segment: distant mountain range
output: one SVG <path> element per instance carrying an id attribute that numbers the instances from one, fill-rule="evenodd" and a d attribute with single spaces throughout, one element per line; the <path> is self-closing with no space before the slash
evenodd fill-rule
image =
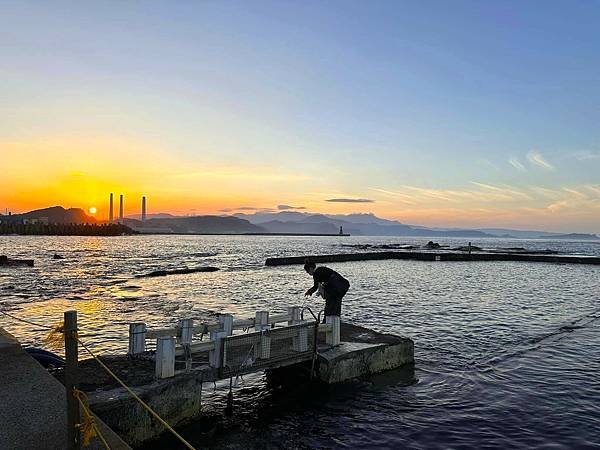
<path id="1" fill-rule="evenodd" d="M 506 229 L 467 229 L 445 228 L 430 228 L 404 224 L 400 222 L 381 218 L 371 214 L 325 215 L 300 212 L 280 212 L 276 213 L 261 213 L 249 214 L 239 213 L 234 215 L 264 228 L 269 232 L 308 233 L 338 233 L 341 225 L 343 232 L 353 235 L 388 236 L 453 237 L 475 238 L 492 237 L 525 238 L 574 239 L 600 239 L 597 235 L 580 233 L 566 234 L 538 231 L 526 231 Z"/>
<path id="2" fill-rule="evenodd" d="M 148 215 L 146 222 L 142 223 L 139 215 L 129 216 L 124 219 L 124 224 L 141 232 L 168 233 L 244 234 L 257 233 L 324 234 L 338 234 L 341 226 L 343 232 L 353 235 L 378 236 L 452 237 L 473 238 L 498 237 L 536 239 L 557 239 L 596 240 L 600 238 L 593 234 L 576 233 L 566 234 L 537 231 L 529 231 L 498 228 L 468 229 L 446 228 L 430 228 L 404 224 L 397 221 L 379 218 L 373 214 L 330 215 L 301 212 L 282 211 L 275 213 L 236 214 L 232 216 L 175 216 L 163 213 Z M 42 220 L 51 223 L 97 223 L 96 219 L 86 214 L 82 209 L 76 208 L 65 209 L 59 205 L 22 214 L 0 215 L 0 222 L 20 222 L 26 220 Z"/>
<path id="3" fill-rule="evenodd" d="M 230 234 L 261 233 L 265 231 L 263 228 L 255 225 L 246 220 L 230 216 L 193 216 L 189 217 L 177 217 L 155 218 L 147 219 L 145 223 L 135 219 L 124 219 L 124 224 L 137 231 L 144 232 L 154 232 L 161 233 L 165 232 L 180 233 L 211 234 Z"/>

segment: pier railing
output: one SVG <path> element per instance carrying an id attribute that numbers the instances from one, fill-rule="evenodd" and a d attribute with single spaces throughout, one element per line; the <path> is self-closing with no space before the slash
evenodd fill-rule
<path id="1" fill-rule="evenodd" d="M 288 307 L 288 313 L 270 315 L 269 311 L 257 311 L 254 318 L 235 320 L 231 314 L 220 314 L 216 322 L 197 324 L 190 318 L 179 320 L 174 328 L 148 328 L 144 322 L 131 323 L 129 329 L 129 355 L 146 355 L 147 341 L 156 340 L 155 365 L 155 374 L 157 378 L 166 378 L 174 376 L 176 357 L 184 356 L 186 372 L 191 370 L 194 358 L 198 362 L 202 354 L 209 367 L 217 370 L 224 376 L 241 374 L 260 370 L 264 368 L 290 364 L 305 359 L 316 350 L 316 333 L 324 331 L 326 344 L 333 346 L 340 344 L 340 323 L 339 316 L 328 316 L 324 324 L 302 319 L 302 308 L 298 306 Z M 203 336 L 208 335 L 210 340 L 193 342 L 194 336 Z"/>

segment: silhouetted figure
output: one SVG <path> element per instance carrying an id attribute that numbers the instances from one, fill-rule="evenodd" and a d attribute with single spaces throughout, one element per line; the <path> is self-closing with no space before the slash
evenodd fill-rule
<path id="1" fill-rule="evenodd" d="M 340 226 L 339 233 L 339 235 L 343 235 L 343 230 L 342 226 Z"/>
<path id="2" fill-rule="evenodd" d="M 306 262 L 304 266 L 305 271 L 314 278 L 314 285 L 306 291 L 305 296 L 310 296 L 318 290 L 320 285 L 323 287 L 323 296 L 325 300 L 325 308 L 324 312 L 325 316 L 341 316 L 341 307 L 342 299 L 347 292 L 350 286 L 349 281 L 333 270 L 324 266 L 316 267 L 315 262 Z"/>

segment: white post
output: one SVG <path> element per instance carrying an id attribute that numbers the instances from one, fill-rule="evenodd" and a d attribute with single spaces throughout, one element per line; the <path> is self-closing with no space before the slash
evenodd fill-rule
<path id="1" fill-rule="evenodd" d="M 186 370 L 191 370 L 192 366 L 191 346 L 193 334 L 193 319 L 180 319 L 177 324 L 177 340 L 183 347 L 186 365 Z"/>
<path id="2" fill-rule="evenodd" d="M 267 359 L 270 357 L 271 347 L 271 338 L 269 334 L 268 330 L 266 330 L 261 332 L 260 349 L 260 355 L 259 355 L 261 359 Z"/>
<path id="3" fill-rule="evenodd" d="M 193 319 L 180 319 L 177 324 L 177 337 L 178 343 L 183 344 L 188 344 L 188 345 L 192 343 L 193 329 Z"/>
<path id="4" fill-rule="evenodd" d="M 222 338 L 227 336 L 226 332 L 222 331 L 214 331 L 210 333 L 210 339 L 215 342 L 214 350 L 209 351 L 209 363 L 211 367 L 216 368 L 220 368 L 222 365 L 222 350 L 221 352 L 222 344 Z"/>
<path id="5" fill-rule="evenodd" d="M 293 350 L 300 352 L 306 352 L 308 349 L 308 327 L 303 327 L 298 329 L 298 336 L 293 338 Z M 301 321 L 298 323 L 304 323 L 307 321 Z"/>
<path id="6" fill-rule="evenodd" d="M 221 326 L 221 330 L 226 333 L 226 336 L 231 336 L 233 333 L 233 316 L 229 314 L 221 314 L 218 318 Z"/>
<path id="7" fill-rule="evenodd" d="M 293 306 L 288 308 L 288 314 L 289 316 L 288 325 L 292 325 L 297 324 L 301 322 L 301 307 L 299 306 Z"/>
<path id="8" fill-rule="evenodd" d="M 145 350 L 146 326 L 145 323 L 137 322 L 139 323 L 131 323 L 129 326 L 129 347 L 128 352 L 130 355 L 143 353 Z"/>
<path id="9" fill-rule="evenodd" d="M 228 314 L 223 314 L 218 317 L 220 325 L 220 331 L 211 331 L 210 336 L 211 341 L 214 341 L 215 345 L 214 350 L 209 351 L 209 363 L 211 367 L 218 368 L 222 367 L 222 338 L 231 335 L 233 332 L 233 316 Z"/>
<path id="10" fill-rule="evenodd" d="M 267 311 L 257 311 L 255 315 L 255 331 L 262 331 L 269 328 L 269 312 Z"/>
<path id="11" fill-rule="evenodd" d="M 326 336 L 326 344 L 335 346 L 340 344 L 340 316 L 326 316 L 326 324 L 331 326 L 330 330 L 327 331 Z"/>
<path id="12" fill-rule="evenodd" d="M 157 337 L 156 354 L 156 358 L 155 373 L 156 377 L 160 379 L 174 376 L 175 370 L 175 346 L 176 342 L 174 337 Z"/>

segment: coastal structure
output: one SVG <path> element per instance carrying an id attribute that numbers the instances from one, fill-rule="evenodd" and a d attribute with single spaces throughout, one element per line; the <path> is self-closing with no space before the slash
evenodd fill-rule
<path id="1" fill-rule="evenodd" d="M 5 255 L 0 255 L 0 266 L 26 266 L 33 267 L 34 265 L 34 260 L 32 259 L 10 259 Z"/>
<path id="2" fill-rule="evenodd" d="M 77 311 L 67 311 L 64 316 L 65 370 L 57 374 L 68 392 L 84 392 L 89 400 L 89 409 L 101 419 L 102 425 L 117 433 L 128 445 L 138 446 L 168 430 L 178 436 L 172 427 L 192 421 L 201 411 L 203 384 L 227 380 L 230 390 L 227 407 L 233 408 L 232 379 L 245 374 L 266 371 L 267 376 L 297 382 L 298 374 L 316 382 L 333 384 L 389 370 L 402 368 L 402 373 L 414 380 L 414 345 L 411 339 L 379 333 L 359 326 L 340 322 L 339 316 L 327 316 L 322 324 L 320 312 L 316 317 L 309 308 L 293 306 L 285 313 L 272 315 L 267 311 L 257 311 L 253 318 L 235 320 L 231 314 L 219 314 L 215 322 L 197 324 L 190 318 L 180 319 L 173 328 L 153 328 L 142 322 L 130 323 L 127 355 L 102 355 L 101 361 L 79 336 L 86 334 L 77 324 Z M 60 430 L 61 436 L 68 435 L 77 441 L 79 432 L 77 402 L 64 401 L 64 388 L 59 409 L 67 405 L 68 419 L 66 429 Z M 13 434 L 18 435 L 26 431 L 27 425 L 15 423 Z M 93 357 L 85 360 L 79 359 L 79 348 Z M 27 395 L 33 398 L 41 394 L 29 391 Z M 206 334 L 210 340 L 202 339 Z"/>
<path id="3" fill-rule="evenodd" d="M 112 223 L 114 219 L 113 212 L 113 193 L 110 193 L 109 202 L 109 223 Z"/>
<path id="4" fill-rule="evenodd" d="M 119 214 L 119 223 L 121 224 L 123 223 L 124 213 L 124 201 L 123 194 L 120 194 Z"/>
<path id="5" fill-rule="evenodd" d="M 455 251 L 388 251 L 366 252 L 320 255 L 315 255 L 267 258 L 265 262 L 265 266 L 304 264 L 307 259 L 316 263 L 357 261 L 378 260 L 389 260 L 393 259 L 404 260 L 439 261 L 516 261 L 531 262 L 585 264 L 600 265 L 600 257 L 592 256 L 544 254 L 533 253 L 487 252 L 477 253 L 467 250 L 463 252 Z"/>
<path id="6" fill-rule="evenodd" d="M 142 196 L 142 204 L 141 221 L 144 223 L 146 220 L 146 197 L 144 196 Z"/>

